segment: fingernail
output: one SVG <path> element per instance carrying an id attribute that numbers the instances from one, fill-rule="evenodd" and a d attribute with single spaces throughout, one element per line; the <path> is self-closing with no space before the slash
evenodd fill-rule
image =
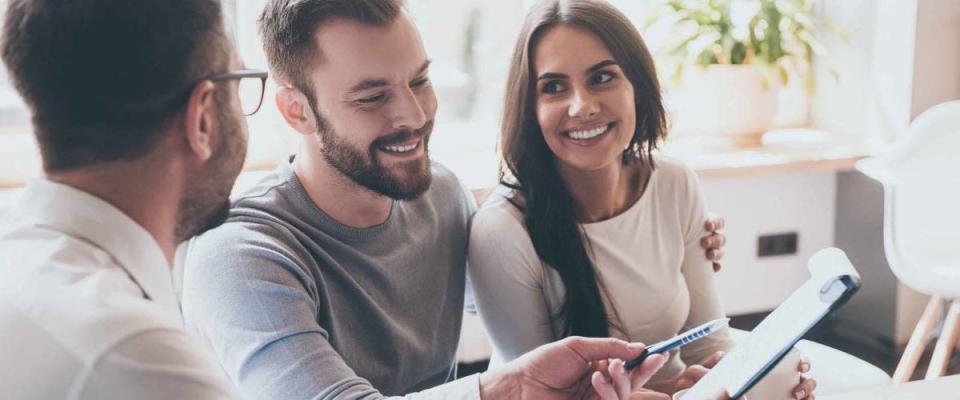
<path id="1" fill-rule="evenodd" d="M 804 398 L 806 393 L 805 392 L 804 390 L 798 390 L 796 393 L 797 400 L 798 399 L 802 399 Z"/>

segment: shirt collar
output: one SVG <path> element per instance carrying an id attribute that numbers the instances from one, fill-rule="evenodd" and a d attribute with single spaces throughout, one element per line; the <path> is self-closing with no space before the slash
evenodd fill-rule
<path id="1" fill-rule="evenodd" d="M 117 264 L 125 270 L 151 300 L 174 312 L 180 312 L 173 288 L 171 270 L 161 249 L 153 237 L 141 226 L 120 210 L 100 198 L 72 187 L 45 179 L 37 179 L 28 183 L 27 188 L 17 207 L 19 211 L 29 215 L 48 227 L 74 237 L 83 239 L 102 249 L 113 257 Z"/>

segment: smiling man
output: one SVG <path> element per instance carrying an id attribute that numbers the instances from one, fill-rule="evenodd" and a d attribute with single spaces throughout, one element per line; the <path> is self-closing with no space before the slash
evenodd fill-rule
<path id="1" fill-rule="evenodd" d="M 224 368 L 246 397 L 260 399 L 314 398 L 319 399 L 375 398 L 396 395 L 457 398 L 506 398 L 522 391 L 533 398 L 562 398 L 582 395 L 590 388 L 588 361 L 625 356 L 635 350 L 614 339 L 574 339 L 545 346 L 500 370 L 455 381 L 456 354 L 464 305 L 468 222 L 475 208 L 472 199 L 449 170 L 429 160 L 429 143 L 438 102 L 428 76 L 430 62 L 417 30 L 397 0 L 272 0 L 259 20 L 268 61 L 281 86 L 275 101 L 288 125 L 303 136 L 300 149 L 290 163 L 285 163 L 234 203 L 227 223 L 195 240 L 186 258 L 182 305 L 188 324 L 212 345 Z"/>

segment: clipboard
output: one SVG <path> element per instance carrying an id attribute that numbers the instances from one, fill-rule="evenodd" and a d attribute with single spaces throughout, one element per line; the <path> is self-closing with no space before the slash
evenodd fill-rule
<path id="1" fill-rule="evenodd" d="M 683 400 L 712 400 L 725 389 L 733 400 L 740 398 L 769 372 L 793 347 L 798 341 L 823 319 L 846 302 L 861 286 L 860 277 L 843 251 L 835 248 L 826 248 L 816 253 L 807 263 L 811 277 L 730 351 L 724 357 L 719 363 L 683 396 Z"/>

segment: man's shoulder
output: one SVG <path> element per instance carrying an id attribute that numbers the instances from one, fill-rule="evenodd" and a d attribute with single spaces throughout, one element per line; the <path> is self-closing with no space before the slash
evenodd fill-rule
<path id="1" fill-rule="evenodd" d="M 0 329 L 0 348 L 16 345 L 16 352 L 0 351 L 4 354 L 32 354 L 36 356 L 70 358 L 87 363 L 94 361 L 103 354 L 129 338 L 143 332 L 158 330 L 182 330 L 179 317 L 143 296 L 139 289 L 120 267 L 85 268 L 81 265 L 58 265 L 54 258 L 49 263 L 34 269 L 33 277 L 19 281 L 20 290 L 6 291 L 0 299 L 0 325 L 16 327 L 17 333 L 13 339 Z"/>
<path id="2" fill-rule="evenodd" d="M 428 192 L 433 194 L 447 197 L 452 196 L 462 196 L 466 192 L 465 187 L 455 174 L 447 167 L 435 161 L 431 161 L 431 165 L 432 181 L 431 186 Z"/>
<path id="3" fill-rule="evenodd" d="M 293 258 L 297 241 L 290 229 L 278 219 L 273 219 L 268 216 L 254 216 L 236 217 L 232 216 L 227 222 L 190 240 L 180 251 L 184 252 L 183 260 L 184 270 L 189 273 L 198 263 L 200 268 L 214 274 L 228 273 L 231 271 L 220 271 L 226 269 L 233 269 L 246 264 L 253 258 L 258 258 L 271 253 L 273 258 Z"/>

